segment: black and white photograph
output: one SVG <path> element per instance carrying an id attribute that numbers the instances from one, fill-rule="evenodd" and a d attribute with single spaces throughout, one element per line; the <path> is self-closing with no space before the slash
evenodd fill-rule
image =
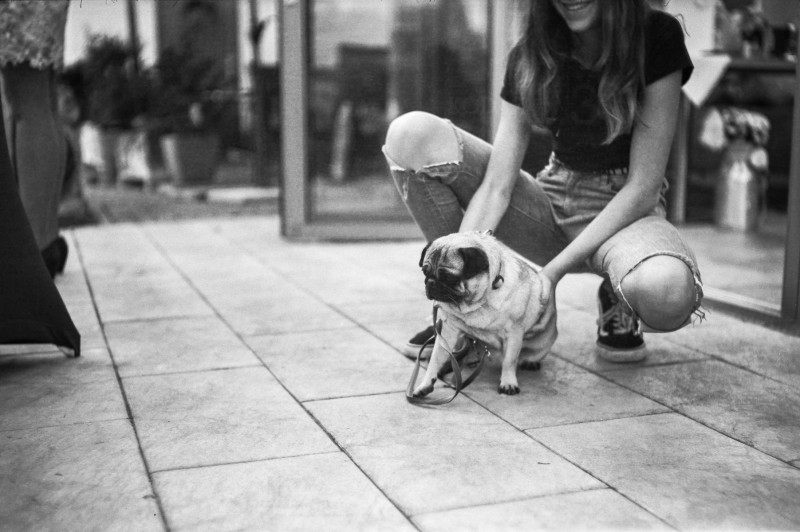
<path id="1" fill-rule="evenodd" d="M 798 64 L 799 0 L 0 0 L 0 531 L 526 532 L 531 531 L 800 531 L 800 120 Z"/>

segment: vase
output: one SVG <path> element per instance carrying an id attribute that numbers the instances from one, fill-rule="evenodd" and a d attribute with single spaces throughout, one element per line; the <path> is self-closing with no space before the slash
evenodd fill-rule
<path id="1" fill-rule="evenodd" d="M 747 141 L 739 139 L 733 141 L 727 148 L 720 166 L 715 192 L 715 222 L 718 227 L 741 231 L 753 231 L 758 229 L 766 212 L 767 168 L 757 168 L 753 163 L 754 159 L 761 156 L 764 148 Z"/>

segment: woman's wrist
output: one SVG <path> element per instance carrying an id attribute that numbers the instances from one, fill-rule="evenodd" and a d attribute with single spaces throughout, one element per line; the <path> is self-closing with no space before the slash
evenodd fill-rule
<path id="1" fill-rule="evenodd" d="M 550 280 L 553 285 L 557 284 L 565 274 L 555 265 L 551 262 L 544 266 L 540 272 L 540 274 L 546 276 Z"/>

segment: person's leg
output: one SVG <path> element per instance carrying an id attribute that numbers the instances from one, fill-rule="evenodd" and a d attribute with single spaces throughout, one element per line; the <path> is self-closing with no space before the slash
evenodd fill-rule
<path id="1" fill-rule="evenodd" d="M 699 310 L 703 295 L 701 279 L 695 256 L 676 228 L 659 215 L 652 215 L 633 223 L 604 243 L 592 259 L 593 268 L 606 273 L 616 294 L 642 323 L 643 330 L 653 332 L 667 332 L 676 330 L 691 322 L 692 313 L 702 314 Z"/>
<path id="2" fill-rule="evenodd" d="M 458 231 L 466 208 L 482 181 L 492 149 L 490 144 L 454 126 L 448 121 L 431 114 L 422 112 L 410 112 L 392 121 L 387 134 L 384 152 L 397 188 L 414 219 L 428 241 Z M 512 195 L 511 203 L 495 231 L 496 236 L 507 245 L 536 264 L 543 265 L 558 253 L 568 242 L 555 222 L 550 200 L 534 178 L 524 171 L 520 175 Z"/>
<path id="3" fill-rule="evenodd" d="M 26 65 L 8 66 L 0 68 L 0 80 L 9 151 L 16 176 L 20 195 L 40 250 L 45 249 L 58 238 L 58 223 L 57 214 L 66 161 L 66 141 L 56 113 L 54 73 L 50 70 L 39 70 Z"/>

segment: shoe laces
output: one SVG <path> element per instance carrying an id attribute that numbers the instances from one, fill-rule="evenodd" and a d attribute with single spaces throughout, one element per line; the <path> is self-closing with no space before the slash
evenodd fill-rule
<path id="1" fill-rule="evenodd" d="M 631 333 L 638 334 L 640 324 L 638 319 L 631 313 L 626 310 L 621 302 L 617 301 L 607 310 L 601 315 L 598 321 L 601 331 L 605 331 L 609 329 L 612 334 L 618 335 L 622 335 Z"/>

